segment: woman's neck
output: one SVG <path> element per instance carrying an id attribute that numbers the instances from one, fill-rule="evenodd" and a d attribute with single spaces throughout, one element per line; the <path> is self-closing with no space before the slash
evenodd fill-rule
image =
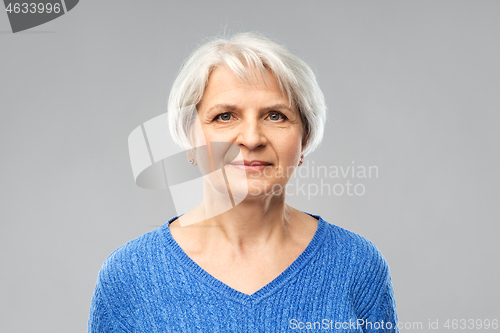
<path id="1" fill-rule="evenodd" d="M 208 246 L 208 243 L 217 244 L 223 243 L 234 248 L 238 248 L 243 252 L 250 251 L 256 248 L 265 248 L 267 244 L 281 245 L 290 240 L 290 231 L 296 227 L 294 221 L 298 220 L 297 211 L 284 203 L 284 196 L 268 196 L 256 198 L 247 198 L 232 208 L 218 215 L 214 215 L 214 210 L 221 209 L 211 200 L 205 200 L 197 207 L 180 218 L 180 226 L 185 226 L 189 229 L 190 237 L 194 241 Z"/>

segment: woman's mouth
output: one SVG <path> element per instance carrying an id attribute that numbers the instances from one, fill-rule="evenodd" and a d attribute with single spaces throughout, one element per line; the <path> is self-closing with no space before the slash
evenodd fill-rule
<path id="1" fill-rule="evenodd" d="M 268 162 L 262 161 L 257 161 L 253 160 L 255 161 L 234 161 L 230 163 L 229 164 L 241 170 L 244 170 L 248 172 L 260 172 L 264 170 L 266 168 L 271 166 L 272 164 Z"/>

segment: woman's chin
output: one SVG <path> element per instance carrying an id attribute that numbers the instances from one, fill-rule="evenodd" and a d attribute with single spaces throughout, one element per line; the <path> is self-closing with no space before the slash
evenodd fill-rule
<path id="1" fill-rule="evenodd" d="M 249 182 L 248 187 L 248 192 L 245 199 L 250 200 L 257 199 L 271 196 L 280 195 L 284 192 L 281 190 L 285 188 L 282 185 L 277 183 L 271 186 L 267 183 L 254 180 Z"/>

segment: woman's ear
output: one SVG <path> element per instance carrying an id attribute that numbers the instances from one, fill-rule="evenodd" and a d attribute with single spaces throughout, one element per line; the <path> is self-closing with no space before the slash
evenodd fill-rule
<path id="1" fill-rule="evenodd" d="M 310 132 L 306 132 L 308 133 L 303 137 L 301 150 L 302 152 L 305 148 L 310 137 Z"/>
<path id="2" fill-rule="evenodd" d="M 300 155 L 302 156 L 300 157 L 298 166 L 301 166 L 303 163 L 304 159 L 304 155 Z"/>
<path id="3" fill-rule="evenodd" d="M 197 164 L 196 157 L 196 152 L 194 148 L 193 149 L 189 149 L 185 152 L 187 152 L 187 157 L 188 163 L 189 163 L 194 166 L 198 165 Z"/>

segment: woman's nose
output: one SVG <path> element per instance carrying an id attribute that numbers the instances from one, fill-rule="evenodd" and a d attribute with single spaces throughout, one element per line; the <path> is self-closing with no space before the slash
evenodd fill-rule
<path id="1" fill-rule="evenodd" d="M 247 149 L 252 150 L 257 148 L 260 146 L 266 146 L 267 140 L 265 134 L 265 130 L 262 125 L 259 121 L 248 121 L 238 126 L 237 138 L 234 143 L 240 146 L 244 145 Z"/>

